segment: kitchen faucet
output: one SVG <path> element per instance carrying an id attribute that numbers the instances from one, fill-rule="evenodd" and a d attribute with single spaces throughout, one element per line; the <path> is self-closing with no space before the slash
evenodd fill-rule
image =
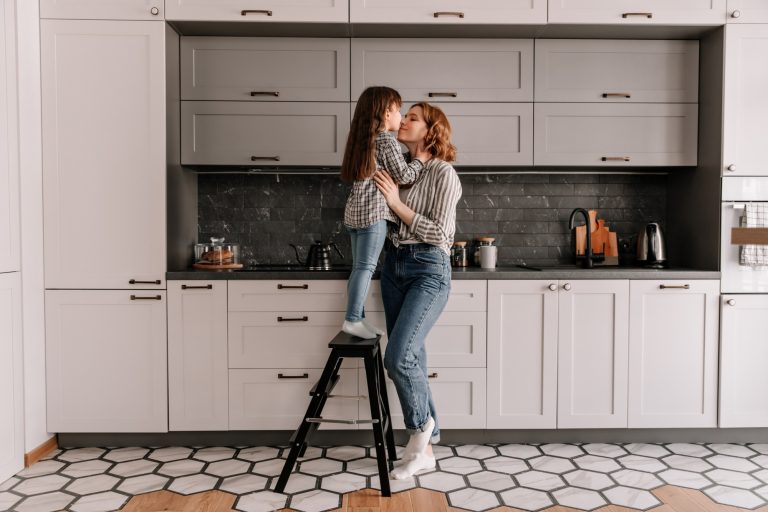
<path id="1" fill-rule="evenodd" d="M 588 212 L 583 208 L 577 208 L 572 211 L 569 220 L 569 229 L 573 230 L 575 218 L 578 213 L 583 214 L 586 224 L 586 248 L 584 260 L 582 264 L 583 268 L 593 268 L 591 238 L 591 226 Z M 574 231 L 574 237 L 576 236 Z"/>

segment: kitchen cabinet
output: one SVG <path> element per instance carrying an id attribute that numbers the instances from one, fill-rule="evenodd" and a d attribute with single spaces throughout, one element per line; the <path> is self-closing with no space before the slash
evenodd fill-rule
<path id="1" fill-rule="evenodd" d="M 44 259 L 46 288 L 108 289 L 145 288 L 164 288 L 166 263 L 166 199 L 165 24 L 161 22 L 126 21 L 41 20 L 42 135 L 43 139 Z"/>
<path id="2" fill-rule="evenodd" d="M 227 281 L 214 280 L 209 282 L 201 281 L 171 281 L 168 287 L 168 374 L 169 430 L 174 431 L 214 430 L 221 431 L 228 429 L 228 400 L 227 317 Z"/>
<path id="3" fill-rule="evenodd" d="M 457 0 L 350 0 L 350 22 L 355 23 L 396 23 L 441 24 L 459 25 L 466 24 L 545 24 L 547 20 L 547 5 L 545 0 L 479 0 L 475 1 Z"/>
<path id="4" fill-rule="evenodd" d="M 74 19 L 93 20 L 99 19 L 104 20 L 150 20 L 157 19 L 162 20 L 164 16 L 164 0 L 40 0 L 40 18 Z"/>
<path id="5" fill-rule="evenodd" d="M 166 19 L 176 21 L 224 21 L 247 22 L 325 22 L 348 23 L 349 9 L 347 0 L 250 0 L 246 2 L 239 0 L 166 0 L 165 4 L 166 12 Z"/>
<path id="6" fill-rule="evenodd" d="M 548 0 L 548 23 L 639 25 L 721 25 L 725 22 L 726 0 Z"/>
<path id="7" fill-rule="evenodd" d="M 533 40 L 527 39 L 351 39 L 351 98 L 355 101 L 366 87 L 377 85 L 385 85 L 397 89 L 406 103 L 421 101 L 460 102 L 528 102 L 533 101 Z"/>
<path id="8" fill-rule="evenodd" d="M 768 23 L 768 6 L 763 0 L 728 0 L 727 5 L 727 23 Z"/>
<path id="9" fill-rule="evenodd" d="M 768 359 L 768 344 L 765 339 L 768 328 L 768 295 L 721 295 L 721 303 L 720 396 L 719 427 L 768 427 L 768 396 L 765 392 L 768 386 L 768 374 L 765 370 Z"/>
<path id="10" fill-rule="evenodd" d="M 765 114 L 768 110 L 768 98 L 765 93 L 768 88 L 768 67 L 755 64 L 764 61 L 768 49 L 768 24 L 728 24 L 725 29 L 725 52 L 723 106 L 723 175 L 768 175 L 768 156 L 765 151 L 765 142 L 768 138 L 768 126 L 765 122 Z"/>
<path id="11" fill-rule="evenodd" d="M 559 282 L 558 311 L 558 405 L 557 428 L 623 428 L 627 426 L 628 304 L 629 296 L 629 282 L 625 280 L 576 280 Z"/>
<path id="12" fill-rule="evenodd" d="M 167 432 L 168 424 L 166 315 L 165 290 L 47 290 L 45 294 L 46 328 L 47 427 L 49 432 Z"/>
<path id="13" fill-rule="evenodd" d="M 558 333 L 558 281 L 537 280 L 503 281 L 492 280 L 488 283 L 487 407 L 487 429 L 522 429 L 555 428 L 557 424 L 557 355 Z"/>
<path id="14" fill-rule="evenodd" d="M 181 42 L 181 100 L 283 101 L 349 101 L 350 39 L 314 38 L 272 38 L 184 37 Z"/>
<path id="15" fill-rule="evenodd" d="M 254 102 L 182 101 L 181 122 L 182 128 L 181 151 L 182 165 L 230 165 L 248 167 L 275 166 L 340 166 L 349 128 L 350 112 L 348 103 L 291 102 L 277 103 Z"/>
<path id="16" fill-rule="evenodd" d="M 719 306 L 719 281 L 675 281 L 634 280 L 630 282 L 629 355 L 629 399 L 628 428 L 712 428 L 717 426 L 717 375 Z"/>
<path id="17" fill-rule="evenodd" d="M 698 99 L 698 41 L 676 40 L 600 40 L 578 39 L 535 39 L 535 102 L 643 103 L 696 103 Z"/>
<path id="18" fill-rule="evenodd" d="M 534 165 L 564 165 L 617 166 L 627 167 L 638 166 L 695 166 L 697 162 L 697 104 L 603 104 L 571 103 L 534 103 Z"/>
<path id="19" fill-rule="evenodd" d="M 0 34 L 0 272 L 20 271 L 20 251 L 19 170 L 18 135 L 18 107 L 16 61 L 16 35 L 15 2 L 5 0 L 0 6 L 0 26 L 3 30 Z"/>
<path id="20" fill-rule="evenodd" d="M 347 280 L 235 280 L 229 282 L 228 291 L 228 306 L 230 312 L 273 311 L 287 310 L 292 311 L 310 310 L 319 312 L 326 311 L 338 312 L 346 310 L 347 296 Z M 372 282 L 371 294 L 378 293 L 379 298 L 378 282 Z M 366 310 L 371 308 L 366 303 Z"/>
<path id="21" fill-rule="evenodd" d="M 9 273 L 0 273 L 0 481 L 6 480 L 24 468 L 24 404 L 22 326 L 22 295 L 20 275 L 17 271 Z"/>

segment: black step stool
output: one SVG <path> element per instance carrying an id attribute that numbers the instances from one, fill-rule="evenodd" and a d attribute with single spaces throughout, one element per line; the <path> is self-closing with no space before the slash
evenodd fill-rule
<path id="1" fill-rule="evenodd" d="M 319 381 L 315 385 L 310 392 L 312 398 L 302 422 L 291 438 L 291 449 L 275 488 L 276 492 L 283 493 L 298 456 L 304 455 L 311 436 L 319 427 L 321 423 L 358 424 L 371 423 L 373 430 L 381 491 L 383 496 L 391 496 L 389 481 L 389 472 L 392 468 L 392 462 L 397 458 L 379 341 L 380 335 L 373 339 L 362 339 L 340 331 L 328 345 L 332 350 Z M 364 362 L 371 413 L 371 420 L 343 419 L 322 418 L 322 411 L 327 399 L 335 396 L 330 394 L 339 379 L 338 373 L 344 358 L 362 358 Z M 360 397 L 337 396 L 341 398 L 366 398 Z"/>

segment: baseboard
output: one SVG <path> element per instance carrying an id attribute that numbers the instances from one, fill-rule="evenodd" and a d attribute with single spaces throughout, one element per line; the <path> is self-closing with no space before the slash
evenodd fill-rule
<path id="1" fill-rule="evenodd" d="M 24 455 L 24 463 L 25 467 L 29 467 L 54 450 L 58 448 L 58 443 L 56 434 L 29 452 Z"/>

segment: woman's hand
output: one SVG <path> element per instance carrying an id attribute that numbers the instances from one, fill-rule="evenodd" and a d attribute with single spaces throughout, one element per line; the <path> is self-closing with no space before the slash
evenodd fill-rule
<path id="1" fill-rule="evenodd" d="M 388 173 L 384 171 L 378 170 L 374 173 L 373 178 L 377 187 L 384 197 L 388 206 L 391 208 L 398 203 L 400 203 L 400 199 L 397 185 Z"/>

